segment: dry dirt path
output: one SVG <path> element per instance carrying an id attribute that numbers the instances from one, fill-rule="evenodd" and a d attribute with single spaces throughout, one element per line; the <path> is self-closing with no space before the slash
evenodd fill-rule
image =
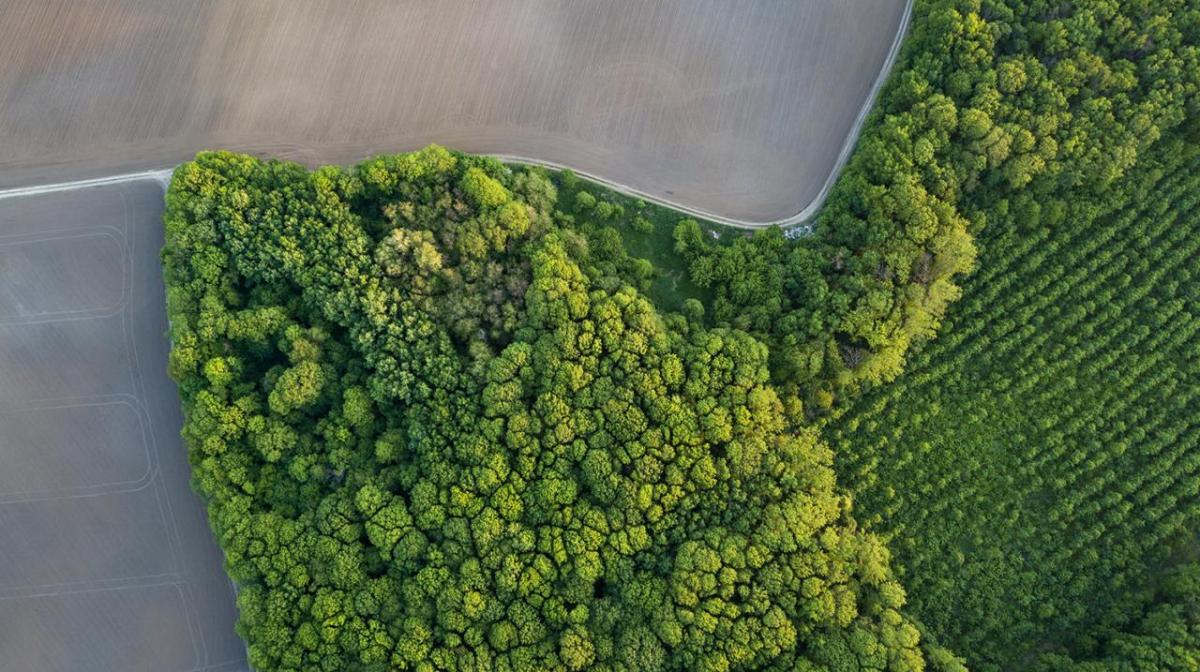
<path id="1" fill-rule="evenodd" d="M 528 157 L 568 167 L 688 210 L 736 224 L 792 221 L 818 200 L 849 147 L 863 111 L 892 56 L 910 10 L 907 0 L 447 0 L 443 2 L 240 0 L 10 0 L 0 4 L 0 187 L 35 184 L 172 166 L 204 148 L 230 148 L 318 163 L 349 163 L 372 153 L 409 150 L 434 142 L 471 152 Z"/>

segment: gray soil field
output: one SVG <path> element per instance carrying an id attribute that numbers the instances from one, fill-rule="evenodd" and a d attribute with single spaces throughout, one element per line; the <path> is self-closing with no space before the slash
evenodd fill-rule
<path id="1" fill-rule="evenodd" d="M 161 185 L 152 179 L 118 185 L 0 200 L 0 539 L 0 669 L 24 672 L 88 670 L 220 672 L 246 669 L 244 646 L 233 631 L 235 599 L 199 500 L 188 487 L 189 469 L 179 433 L 182 420 L 175 386 L 164 371 L 168 349 L 164 297 L 158 254 L 163 242 Z"/>
<path id="2" fill-rule="evenodd" d="M 298 2 L 294 0 L 7 0 L 0 4 L 0 186 L 34 184 L 174 165 L 203 148 L 231 148 L 305 161 L 349 163 L 372 153 L 408 150 L 433 142 L 468 151 L 527 157 L 569 166 L 667 201 L 721 217 L 756 222 L 787 219 L 820 196 L 891 51 L 906 10 L 906 0 L 471 0 Z"/>

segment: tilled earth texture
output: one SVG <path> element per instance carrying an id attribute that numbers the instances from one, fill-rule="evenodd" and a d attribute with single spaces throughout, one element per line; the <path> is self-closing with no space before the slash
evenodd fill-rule
<path id="1" fill-rule="evenodd" d="M 890 55 L 905 15 L 905 0 L 452 0 L 432 2 L 241 0 L 6 0 L 0 11 L 0 186 L 35 184 L 175 165 L 205 148 L 234 149 L 295 159 L 308 164 L 353 162 L 370 154 L 416 149 L 433 142 L 470 152 L 513 155 L 565 165 L 705 213 L 754 223 L 788 218 L 814 202 L 831 174 Z"/>
<path id="2" fill-rule="evenodd" d="M 162 277 L 158 259 L 163 240 L 161 183 L 146 180 L 102 187 L 0 200 L 0 540 L 0 669 L 16 671 L 229 672 L 245 669 L 245 648 L 234 632 L 234 595 L 199 499 L 189 488 L 189 466 L 179 433 L 182 421 L 176 389 L 166 372 L 168 344 Z"/>

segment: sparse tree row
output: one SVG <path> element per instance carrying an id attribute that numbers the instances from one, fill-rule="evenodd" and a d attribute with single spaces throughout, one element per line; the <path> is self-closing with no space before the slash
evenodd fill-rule
<path id="1" fill-rule="evenodd" d="M 1163 134 L 1200 115 L 1200 17 L 1195 0 L 1088 0 L 918 0 L 907 44 L 849 162 L 815 224 L 815 234 L 792 242 L 773 229 L 731 245 L 713 244 L 687 223 L 676 232 L 678 250 L 689 259 L 693 280 L 714 292 L 713 318 L 757 334 L 770 344 L 773 376 L 785 397 L 798 393 L 810 417 L 825 415 L 844 390 L 885 382 L 899 373 L 909 346 L 933 335 L 948 304 L 960 295 L 954 278 L 973 267 L 977 251 L 971 238 L 990 227 L 1070 227 L 1112 208 L 1107 191 Z"/>
<path id="2" fill-rule="evenodd" d="M 880 541 L 856 528 L 848 500 L 835 486 L 831 454 L 813 432 L 791 432 L 769 376 L 767 347 L 742 331 L 705 326 L 678 313 L 662 314 L 634 287 L 642 273 L 604 226 L 577 221 L 615 219 L 579 194 L 564 215 L 548 174 L 431 147 L 418 153 L 374 159 L 349 172 L 329 167 L 310 173 L 297 166 L 226 153 L 205 153 L 177 170 L 167 195 L 165 266 L 173 345 L 170 369 L 182 389 L 192 470 L 239 593 L 240 628 L 258 670 L 760 670 L 891 670 L 958 669 L 953 655 L 923 646 L 919 632 L 900 612 L 905 599 Z"/>

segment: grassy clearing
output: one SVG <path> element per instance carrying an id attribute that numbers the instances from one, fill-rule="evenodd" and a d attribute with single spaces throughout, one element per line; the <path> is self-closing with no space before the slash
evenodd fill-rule
<path id="1" fill-rule="evenodd" d="M 575 229 L 585 234 L 593 247 L 610 245 L 611 241 L 604 238 L 604 229 L 612 229 L 618 234 L 623 252 L 628 258 L 623 265 L 629 270 L 625 274 L 632 284 L 639 285 L 659 310 L 678 311 L 687 299 L 695 298 L 708 308 L 713 298 L 711 290 L 697 285 L 688 276 L 686 259 L 675 250 L 673 232 L 679 222 L 688 219 L 696 220 L 705 234 L 725 240 L 750 234 L 709 221 L 685 215 L 675 210 L 624 194 L 592 181 L 580 178 L 570 171 L 559 171 L 550 173 L 559 190 L 558 210 L 574 220 Z M 653 271 L 647 281 L 638 282 L 637 263 L 638 259 L 648 262 Z"/>

